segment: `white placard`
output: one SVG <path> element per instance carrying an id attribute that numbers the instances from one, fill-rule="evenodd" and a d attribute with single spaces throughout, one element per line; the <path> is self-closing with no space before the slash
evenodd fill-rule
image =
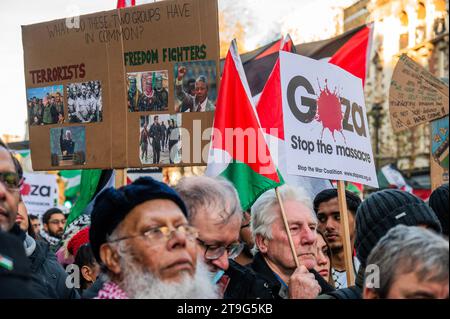
<path id="1" fill-rule="evenodd" d="M 28 173 L 24 173 L 24 183 L 21 191 L 22 197 L 29 214 L 32 214 L 40 216 L 44 214 L 49 209 L 58 205 L 58 187 L 56 175 L 52 174 Z"/>
<path id="2" fill-rule="evenodd" d="M 280 52 L 280 69 L 283 104 L 283 112 L 287 160 L 287 168 L 288 174 L 354 182 L 376 187 L 378 186 L 365 105 L 362 80 L 334 65 L 287 52 Z"/>

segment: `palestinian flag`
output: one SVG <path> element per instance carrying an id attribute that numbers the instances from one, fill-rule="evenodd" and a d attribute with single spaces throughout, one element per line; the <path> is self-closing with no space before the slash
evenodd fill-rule
<path id="1" fill-rule="evenodd" d="M 363 84 L 369 59 L 372 36 L 372 25 L 363 25 L 330 39 L 301 44 L 294 46 L 292 52 L 318 60 L 325 59 L 334 64 L 363 79 Z M 278 58 L 278 51 L 273 52 L 273 46 L 280 43 L 278 40 L 263 47 L 248 53 L 244 54 L 244 68 L 253 97 L 258 96 L 262 91 L 270 74 Z"/>
<path id="2" fill-rule="evenodd" d="M 123 8 L 133 6 L 135 5 L 135 0 L 118 0 L 117 5 L 118 10 L 119 8 Z"/>
<path id="3" fill-rule="evenodd" d="M 287 183 L 293 185 L 301 185 L 308 193 L 312 200 L 321 190 L 333 187 L 329 181 L 322 179 L 292 175 L 287 173 L 283 115 L 281 87 L 280 74 L 280 63 L 278 57 L 275 65 L 257 102 L 256 109 L 261 125 L 265 135 L 266 141 L 269 146 L 272 157 L 279 171 Z M 288 52 L 292 52 L 293 44 L 289 34 L 280 44 L 279 50 L 283 50 Z"/>
<path id="4" fill-rule="evenodd" d="M 80 181 L 80 186 L 79 190 L 80 194 L 71 210 L 66 223 L 66 230 L 69 226 L 69 225 L 83 215 L 90 215 L 95 200 L 99 193 L 105 189 L 114 186 L 115 175 L 113 170 L 88 169 L 86 170 L 81 170 Z"/>
<path id="5" fill-rule="evenodd" d="M 272 159 L 257 117 L 248 85 L 236 44 L 235 40 L 233 40 L 226 58 L 218 95 L 213 128 L 212 138 L 206 175 L 213 176 L 223 176 L 234 184 L 239 196 L 243 210 L 248 210 L 259 196 L 268 190 L 283 184 L 283 180 L 279 174 Z"/>
<path id="6" fill-rule="evenodd" d="M 413 194 L 419 197 L 425 201 L 427 200 L 431 194 L 431 189 L 427 188 L 415 181 L 406 177 L 394 164 L 389 164 L 382 167 L 380 171 L 377 174 L 380 189 L 393 188 L 403 190 Z"/>
<path id="7" fill-rule="evenodd" d="M 63 180 L 65 185 L 64 190 L 64 194 L 66 198 L 73 198 L 77 197 L 80 191 L 81 174 L 82 170 L 62 170 L 58 173 Z"/>

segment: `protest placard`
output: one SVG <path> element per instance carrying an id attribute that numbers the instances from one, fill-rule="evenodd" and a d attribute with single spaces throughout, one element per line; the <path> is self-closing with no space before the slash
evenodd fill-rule
<path id="1" fill-rule="evenodd" d="M 362 84 L 361 80 L 340 68 L 328 63 L 285 52 L 280 52 L 283 111 L 287 159 L 287 170 L 289 174 L 328 179 L 348 181 L 365 184 L 374 187 L 378 187 L 366 111 Z"/>
<path id="2" fill-rule="evenodd" d="M 218 83 L 219 53 L 217 0 L 178 0 L 160 2 L 46 22 L 22 27 L 30 145 L 34 170 L 107 168 L 117 168 L 151 166 L 205 164 L 202 157 L 182 156 L 182 153 L 192 154 L 199 151 L 191 149 L 197 144 L 190 141 L 186 141 L 187 148 L 181 147 L 185 135 L 192 139 L 197 138 L 203 147 L 209 142 L 209 136 L 186 134 L 178 134 L 177 152 L 173 152 L 168 147 L 168 133 L 162 127 L 156 137 L 160 143 L 147 143 L 149 153 L 158 152 L 164 162 L 142 161 L 142 145 L 141 140 L 142 118 L 153 119 L 155 115 L 161 114 L 167 131 L 172 114 L 178 113 L 180 118 L 175 125 L 181 124 L 189 132 L 194 126 L 193 121 L 204 122 L 211 127 Z M 176 160 L 169 159 L 172 153 Z"/>
<path id="3" fill-rule="evenodd" d="M 58 191 L 57 176 L 53 174 L 33 173 L 24 173 L 24 180 L 21 192 L 22 197 L 29 214 L 32 214 L 40 216 L 44 214 L 50 208 L 57 206 L 58 202 Z"/>
<path id="4" fill-rule="evenodd" d="M 431 186 L 432 191 L 441 185 L 449 182 L 449 178 L 448 174 L 449 168 L 449 117 L 448 116 L 431 122 L 431 147 L 430 166 Z"/>
<path id="5" fill-rule="evenodd" d="M 399 132 L 442 117 L 449 114 L 449 100 L 448 85 L 441 81 L 428 71 L 405 54 L 403 54 L 400 58 L 393 72 L 389 92 L 389 109 L 391 122 L 394 132 Z"/>

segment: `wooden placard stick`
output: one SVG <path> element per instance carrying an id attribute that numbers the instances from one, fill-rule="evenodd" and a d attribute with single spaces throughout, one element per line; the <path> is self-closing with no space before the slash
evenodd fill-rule
<path id="1" fill-rule="evenodd" d="M 347 281 L 347 286 L 353 286 L 355 282 L 355 278 L 352 259 L 352 248 L 350 240 L 350 236 L 348 214 L 345 191 L 345 185 L 344 181 L 338 181 L 338 196 L 340 216 L 341 224 L 340 222 L 341 231 L 340 235 L 343 241 L 344 251 L 344 256 L 346 273 Z"/>
<path id="2" fill-rule="evenodd" d="M 294 260 L 297 269 L 298 267 L 299 269 L 299 263 L 295 247 L 293 242 L 288 223 L 286 215 L 284 210 L 284 206 L 277 186 L 275 189 L 276 194 L 280 207 L 280 209 L 282 217 L 286 232 L 288 237 L 289 243 Z"/>
<path id="3" fill-rule="evenodd" d="M 116 169 L 115 172 L 115 188 L 119 188 L 126 185 L 127 183 L 127 176 L 126 169 Z"/>

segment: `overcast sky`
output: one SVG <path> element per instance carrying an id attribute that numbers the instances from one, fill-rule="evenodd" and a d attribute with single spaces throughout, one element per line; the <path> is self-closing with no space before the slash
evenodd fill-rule
<path id="1" fill-rule="evenodd" d="M 21 35 L 21 25 L 25 25 L 62 18 L 73 15 L 74 10 L 78 10 L 82 14 L 114 9 L 117 4 L 117 0 L 15 0 L 9 1 L 1 0 L 2 8 L 0 12 L 0 68 L 2 72 L 0 79 L 0 96 L 2 102 L 0 106 L 0 134 L 14 134 L 23 137 L 25 133 L 26 105 L 22 42 Z M 353 4 L 355 0 L 219 0 L 219 9 L 233 12 L 231 16 L 240 20 L 243 25 L 247 26 L 245 42 L 247 50 L 251 50 L 272 40 L 279 34 L 289 32 L 295 43 L 327 38 L 334 33 L 333 17 L 340 8 Z M 136 4 L 154 2 L 150 0 L 136 0 Z"/>

